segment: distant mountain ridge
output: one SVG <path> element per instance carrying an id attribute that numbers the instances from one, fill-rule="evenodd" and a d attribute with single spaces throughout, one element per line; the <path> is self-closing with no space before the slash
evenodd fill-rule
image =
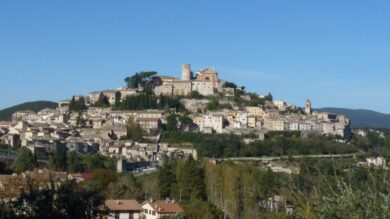
<path id="1" fill-rule="evenodd" d="M 50 101 L 34 101 L 30 102 L 27 102 L 10 107 L 0 110 L 0 121 L 10 121 L 12 118 L 12 114 L 17 111 L 27 110 L 31 110 L 32 111 L 37 112 L 43 109 L 48 108 L 54 109 L 55 108 L 58 106 L 58 103 Z"/>
<path id="2" fill-rule="evenodd" d="M 352 125 L 353 127 L 376 128 L 386 128 L 390 129 L 390 114 L 387 114 L 374 111 L 371 110 L 357 109 L 337 108 L 329 107 L 324 107 L 326 108 L 323 108 L 315 109 L 320 112 L 328 112 L 332 113 L 345 115 L 347 117 L 352 121 Z"/>

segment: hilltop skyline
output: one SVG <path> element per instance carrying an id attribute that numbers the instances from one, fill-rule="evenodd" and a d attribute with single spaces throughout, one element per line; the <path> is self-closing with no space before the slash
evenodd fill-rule
<path id="1" fill-rule="evenodd" d="M 315 108 L 326 107 L 337 107 L 369 109 L 390 114 L 389 89 L 387 83 L 390 79 L 388 72 L 390 65 L 386 59 L 390 54 L 388 15 L 389 3 L 384 1 L 368 4 L 361 1 L 333 1 L 322 4 L 308 1 L 278 3 L 250 1 L 245 4 L 220 1 L 197 1 L 193 3 L 176 1 L 156 2 L 132 2 L 120 1 L 115 4 L 107 5 L 102 1 L 64 2 L 39 1 L 18 3 L 10 1 L 0 3 L 0 73 L 2 80 L 1 92 L 8 94 L 0 100 L 0 109 L 27 101 L 68 99 L 75 94 L 87 94 L 92 91 L 125 86 L 123 79 L 139 71 L 155 70 L 160 74 L 180 77 L 180 65 L 189 62 L 195 71 L 203 67 L 213 67 L 219 72 L 220 78 L 245 86 L 247 90 L 263 94 L 270 92 L 276 98 L 302 107 L 307 98 L 311 99 Z"/>

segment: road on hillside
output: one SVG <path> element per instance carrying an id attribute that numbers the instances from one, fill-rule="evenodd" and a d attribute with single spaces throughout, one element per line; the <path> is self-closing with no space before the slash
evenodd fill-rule
<path id="1" fill-rule="evenodd" d="M 365 154 L 363 153 L 352 153 L 350 154 L 326 154 L 306 155 L 301 155 L 283 156 L 279 156 L 259 157 L 240 157 L 222 158 L 218 158 L 215 160 L 222 161 L 267 161 L 278 160 L 291 159 L 289 158 L 295 159 L 314 158 L 334 158 L 353 157 L 363 155 Z"/>
<path id="2" fill-rule="evenodd" d="M 146 175 L 148 175 L 158 171 L 158 169 L 156 168 L 147 168 L 149 169 L 144 169 L 140 171 L 142 172 L 133 173 L 135 177 Z"/>

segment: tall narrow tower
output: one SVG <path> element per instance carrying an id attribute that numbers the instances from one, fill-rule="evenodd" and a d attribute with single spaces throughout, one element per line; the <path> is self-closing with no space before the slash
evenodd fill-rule
<path id="1" fill-rule="evenodd" d="M 312 105 L 310 99 L 307 99 L 306 102 L 305 109 L 305 113 L 309 115 L 312 113 Z"/>
<path id="2" fill-rule="evenodd" d="M 192 79 L 191 71 L 191 67 L 190 64 L 183 64 L 182 67 L 182 80 L 189 81 Z"/>

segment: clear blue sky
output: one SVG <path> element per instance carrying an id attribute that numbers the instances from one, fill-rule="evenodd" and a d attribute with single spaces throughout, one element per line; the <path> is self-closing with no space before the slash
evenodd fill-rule
<path id="1" fill-rule="evenodd" d="M 307 97 L 312 99 L 314 107 L 328 106 L 371 109 L 390 113 L 390 1 L 359 1 L 355 0 L 313 1 L 283 0 L 253 1 L 199 0 L 187 1 L 117 0 L 113 1 L 85 0 L 62 0 L 30 1 L 2 0 L 0 6 L 0 108 L 31 100 L 57 100 L 69 98 L 74 94 L 86 94 L 90 91 L 124 86 L 123 78 L 140 70 L 155 70 L 162 74 L 180 75 L 181 63 L 190 63 L 195 70 L 204 67 L 215 67 L 222 78 L 236 82 L 247 87 L 248 91 L 254 91 L 264 94 L 270 92 L 278 99 L 302 106 Z"/>

